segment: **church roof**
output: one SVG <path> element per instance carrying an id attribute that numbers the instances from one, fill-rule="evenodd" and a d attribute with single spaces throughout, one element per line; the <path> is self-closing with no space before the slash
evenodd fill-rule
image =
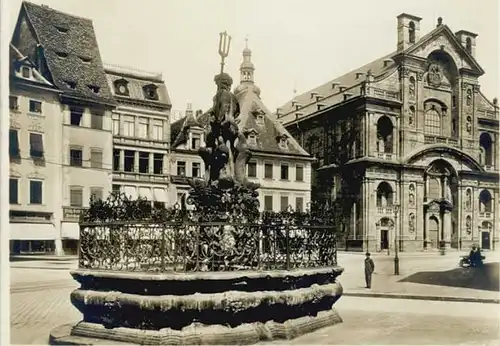
<path id="1" fill-rule="evenodd" d="M 278 118 L 296 111 L 300 112 L 304 116 L 314 113 L 317 109 L 317 102 L 322 103 L 327 107 L 344 101 L 343 92 L 350 92 L 353 94 L 359 94 L 361 83 L 365 81 L 369 70 L 374 79 L 379 79 L 395 71 L 398 66 L 392 58 L 401 53 L 395 51 L 377 59 L 361 67 L 354 69 L 347 73 L 299 95 L 297 95 L 282 106 L 278 108 L 280 112 Z M 423 36 L 414 44 L 406 49 L 402 54 L 411 54 L 416 48 L 441 34 L 447 36 L 450 40 L 464 55 L 471 63 L 473 67 L 482 73 L 482 69 L 472 55 L 463 48 L 453 33 L 447 25 L 439 25 L 433 30 Z M 318 95 L 322 97 L 318 100 L 312 95 Z M 295 108 L 297 104 L 300 105 L 299 109 Z M 338 88 L 343 86 L 343 91 Z M 278 116 L 275 112 L 274 116 Z"/>
<path id="2" fill-rule="evenodd" d="M 58 11 L 43 5 L 38 5 L 24 1 L 21 8 L 20 19 L 25 12 L 27 20 L 33 29 L 35 38 L 41 46 L 47 66 L 54 83 L 65 95 L 85 100 L 115 104 L 107 82 L 96 38 L 92 21 L 88 19 L 79 17 Z"/>

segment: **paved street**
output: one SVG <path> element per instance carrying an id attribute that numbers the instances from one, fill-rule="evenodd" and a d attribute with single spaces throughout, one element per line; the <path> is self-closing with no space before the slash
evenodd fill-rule
<path id="1" fill-rule="evenodd" d="M 430 344 L 449 344 L 454 340 L 461 343 L 484 343 L 498 334 L 498 304 L 460 303 L 353 297 L 344 296 L 338 303 L 337 307 L 345 323 L 302 337 L 292 342 L 296 344 L 312 343 L 375 344 L 398 344 L 407 343 Z M 81 317 L 77 310 L 70 304 L 69 293 L 78 286 L 69 274 L 69 270 L 76 267 L 76 260 L 48 260 L 44 261 L 11 262 L 11 341 L 16 344 L 43 344 L 47 342 L 48 332 L 55 326 L 78 321 Z M 408 293 L 462 296 L 471 295 L 477 297 L 498 296 L 498 292 L 482 290 L 398 281 L 417 271 L 456 269 L 458 255 L 443 256 L 429 255 L 405 255 L 401 258 L 401 274 L 398 278 L 392 275 L 392 258 L 375 254 L 376 272 L 373 291 L 400 291 L 405 289 Z M 345 292 L 365 292 L 362 272 L 363 255 L 339 253 L 339 263 L 345 267 L 345 271 L 340 278 Z M 494 255 L 487 254 L 487 258 L 494 259 Z"/>

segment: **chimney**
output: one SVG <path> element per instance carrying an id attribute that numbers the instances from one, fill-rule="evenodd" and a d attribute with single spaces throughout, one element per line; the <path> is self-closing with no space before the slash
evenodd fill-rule
<path id="1" fill-rule="evenodd" d="M 195 117 L 197 118 L 203 114 L 203 110 L 199 109 L 195 112 Z"/>
<path id="2" fill-rule="evenodd" d="M 477 35 L 478 34 L 463 30 L 461 30 L 457 32 L 456 31 L 455 35 L 459 41 L 466 51 L 474 57 L 475 57 L 476 39 Z"/>
<path id="3" fill-rule="evenodd" d="M 410 14 L 402 13 L 397 18 L 397 53 L 401 53 L 414 44 L 419 40 L 420 36 L 420 24 L 421 18 Z"/>
<path id="4" fill-rule="evenodd" d="M 282 110 L 281 108 L 277 108 L 276 111 L 276 115 L 278 119 L 282 114 Z"/>

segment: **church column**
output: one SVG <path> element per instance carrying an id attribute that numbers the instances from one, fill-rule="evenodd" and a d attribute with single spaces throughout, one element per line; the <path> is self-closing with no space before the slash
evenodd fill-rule
<path id="1" fill-rule="evenodd" d="M 149 174 L 153 174 L 154 172 L 154 153 L 152 152 L 149 153 L 148 164 L 148 170 Z"/>
<path id="2" fill-rule="evenodd" d="M 124 150 L 119 150 L 119 171 L 122 172 L 124 171 Z"/>

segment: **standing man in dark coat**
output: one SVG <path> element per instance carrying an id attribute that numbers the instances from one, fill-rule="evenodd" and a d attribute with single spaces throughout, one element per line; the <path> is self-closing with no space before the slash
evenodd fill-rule
<path id="1" fill-rule="evenodd" d="M 366 288 L 371 288 L 371 285 L 372 275 L 374 271 L 375 267 L 374 263 L 370 256 L 372 255 L 368 252 L 366 254 L 365 262 L 364 260 L 365 270 L 365 274 Z"/>

